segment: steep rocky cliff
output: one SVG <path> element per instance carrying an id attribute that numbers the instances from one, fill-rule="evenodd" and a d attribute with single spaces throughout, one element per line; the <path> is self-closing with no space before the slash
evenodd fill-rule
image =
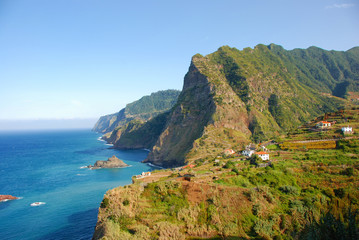
<path id="1" fill-rule="evenodd" d="M 166 90 L 164 91 L 159 91 L 151 94 L 151 95 L 142 97 L 142 98 L 134 102 L 127 104 L 125 108 L 121 109 L 118 113 L 111 114 L 104 116 L 100 117 L 100 118 L 92 129 L 93 131 L 106 134 L 107 133 L 111 133 L 113 131 L 117 128 L 125 126 L 128 123 L 133 120 L 136 120 L 144 122 L 164 112 L 169 110 L 175 104 L 180 93 L 180 91 L 176 90 Z M 105 135 L 109 137 L 110 134 Z"/>
<path id="2" fill-rule="evenodd" d="M 248 48 L 241 51 L 226 46 L 207 56 L 195 55 L 192 60 L 189 70 L 185 77 L 183 89 L 177 103 L 172 109 L 167 122 L 155 145 L 145 161 L 166 167 L 183 165 L 185 162 L 204 161 L 220 154 L 227 148 L 239 148 L 250 141 L 260 141 L 277 136 L 286 131 L 294 128 L 311 118 L 324 112 L 335 110 L 341 105 L 344 99 L 333 96 L 338 90 L 338 86 L 345 85 L 341 92 L 358 89 L 359 69 L 359 60 L 355 50 L 344 52 L 330 52 L 317 48 L 302 50 L 287 51 L 279 46 L 272 44 L 268 46 L 259 45 L 252 49 Z M 298 60 L 298 53 L 306 56 Z"/>

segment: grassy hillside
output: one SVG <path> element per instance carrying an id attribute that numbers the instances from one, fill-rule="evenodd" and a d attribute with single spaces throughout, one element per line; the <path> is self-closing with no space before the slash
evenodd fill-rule
<path id="1" fill-rule="evenodd" d="M 340 127 L 349 124 L 354 127 L 354 134 L 349 136 L 337 135 L 342 138 L 336 141 L 336 149 L 318 149 L 312 150 L 305 148 L 294 150 L 281 150 L 277 144 L 268 145 L 271 164 L 266 167 L 259 167 L 261 163 L 258 159 L 247 159 L 243 156 L 237 155 L 227 156 L 223 155 L 197 164 L 194 168 L 154 171 L 151 176 L 140 179 L 134 179 L 134 184 L 113 189 L 107 192 L 101 204 L 94 239 L 275 239 L 359 239 L 359 233 L 359 107 L 353 106 L 343 110 L 318 117 L 315 122 L 324 118 L 330 121 L 336 119 L 337 123 L 321 139 L 332 138 Z M 310 123 L 296 130 L 288 133 L 280 140 L 283 142 L 312 140 L 314 136 L 308 133 L 305 129 L 310 129 Z"/>
<path id="2" fill-rule="evenodd" d="M 250 127 L 254 139 L 262 140 L 268 137 L 273 137 L 273 133 L 283 130 L 287 131 L 299 125 L 312 117 L 327 111 L 335 110 L 341 103 L 341 99 L 333 97 L 329 98 L 330 95 L 323 95 L 324 92 L 333 94 L 334 88 L 331 81 L 327 80 L 328 76 L 323 73 L 323 77 L 319 79 L 315 72 L 329 72 L 328 66 L 321 62 L 328 52 L 317 48 L 311 48 L 304 50 L 287 51 L 276 45 L 272 44 L 268 46 L 259 45 L 252 49 L 245 49 L 241 51 L 226 46 L 221 48 L 216 52 L 207 57 L 216 64 L 223 66 L 222 71 L 232 88 L 246 105 L 248 113 L 251 117 Z M 351 78 L 347 77 L 332 76 L 329 78 L 339 84 L 349 81 L 359 84 L 359 72 L 351 71 L 347 70 L 352 73 Z M 301 51 L 311 53 L 315 50 L 322 52 L 322 58 L 313 54 L 309 54 L 302 58 L 298 57 L 296 53 Z M 337 61 L 341 60 L 340 56 L 348 54 L 344 52 L 338 52 L 338 54 L 331 53 L 333 59 Z M 318 85 L 314 84 L 319 81 Z"/>

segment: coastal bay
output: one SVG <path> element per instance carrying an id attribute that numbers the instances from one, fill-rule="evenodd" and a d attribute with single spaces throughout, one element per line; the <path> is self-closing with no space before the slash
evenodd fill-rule
<path id="1" fill-rule="evenodd" d="M 0 202 L 0 230 L 2 239 L 91 239 L 96 224 L 98 208 L 106 191 L 117 186 L 131 184 L 131 176 L 146 171 L 150 171 L 154 168 L 140 162 L 147 157 L 148 152 L 143 150 L 123 151 L 112 149 L 102 141 L 97 140 L 102 135 L 86 130 L 68 130 L 70 131 L 12 132 L 0 132 L 0 172 L 1 176 L 0 187 L 1 194 L 11 195 L 21 198 L 14 201 Z M 131 166 L 125 168 L 101 169 L 94 171 L 84 167 L 97 161 L 109 158 L 114 155 L 127 163 Z M 35 202 L 43 202 L 47 204 L 34 207 L 29 205 Z"/>

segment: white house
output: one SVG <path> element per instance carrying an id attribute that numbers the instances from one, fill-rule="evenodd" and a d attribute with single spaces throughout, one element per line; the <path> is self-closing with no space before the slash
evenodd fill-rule
<path id="1" fill-rule="evenodd" d="M 151 172 L 142 172 L 142 174 L 140 175 L 135 175 L 136 179 L 145 178 L 143 177 L 151 176 Z"/>
<path id="2" fill-rule="evenodd" d="M 261 151 L 261 152 L 254 153 L 256 154 L 264 161 L 269 160 L 269 153 Z"/>
<path id="3" fill-rule="evenodd" d="M 316 124 L 317 129 L 318 128 L 326 128 L 331 126 L 331 123 L 326 121 L 322 121 Z"/>
<path id="4" fill-rule="evenodd" d="M 352 127 L 348 127 L 350 126 L 346 127 L 342 127 L 342 129 L 341 129 L 344 135 L 345 134 L 352 134 L 353 132 Z"/>
<path id="5" fill-rule="evenodd" d="M 242 155 L 249 157 L 251 157 L 253 153 L 254 155 L 255 151 L 250 149 L 246 149 L 242 151 Z"/>
<path id="6" fill-rule="evenodd" d="M 142 174 L 141 174 L 143 177 L 148 176 L 152 175 L 151 174 L 151 172 L 142 172 Z"/>

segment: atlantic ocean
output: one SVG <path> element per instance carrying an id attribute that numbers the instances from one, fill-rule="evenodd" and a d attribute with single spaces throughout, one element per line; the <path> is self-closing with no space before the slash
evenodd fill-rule
<path id="1" fill-rule="evenodd" d="M 0 239 L 19 239 L 24 240 L 31 239 L 91 239 L 93 234 L 97 219 L 98 208 L 106 191 L 114 187 L 126 185 L 131 183 L 131 177 L 144 171 L 150 171 L 154 168 L 140 162 L 147 157 L 148 152 L 144 150 L 138 150 L 124 151 L 112 149 L 104 142 L 99 140 L 100 134 L 85 130 L 62 130 L 60 131 L 36 131 L 0 132 L 0 194 L 8 194 L 22 198 L 14 201 L 0 202 Z M 91 170 L 83 167 L 94 163 L 98 160 L 105 160 L 114 155 L 131 166 L 124 168 Z M 29 205 L 35 202 L 45 202 L 46 204 L 33 207 Z"/>

